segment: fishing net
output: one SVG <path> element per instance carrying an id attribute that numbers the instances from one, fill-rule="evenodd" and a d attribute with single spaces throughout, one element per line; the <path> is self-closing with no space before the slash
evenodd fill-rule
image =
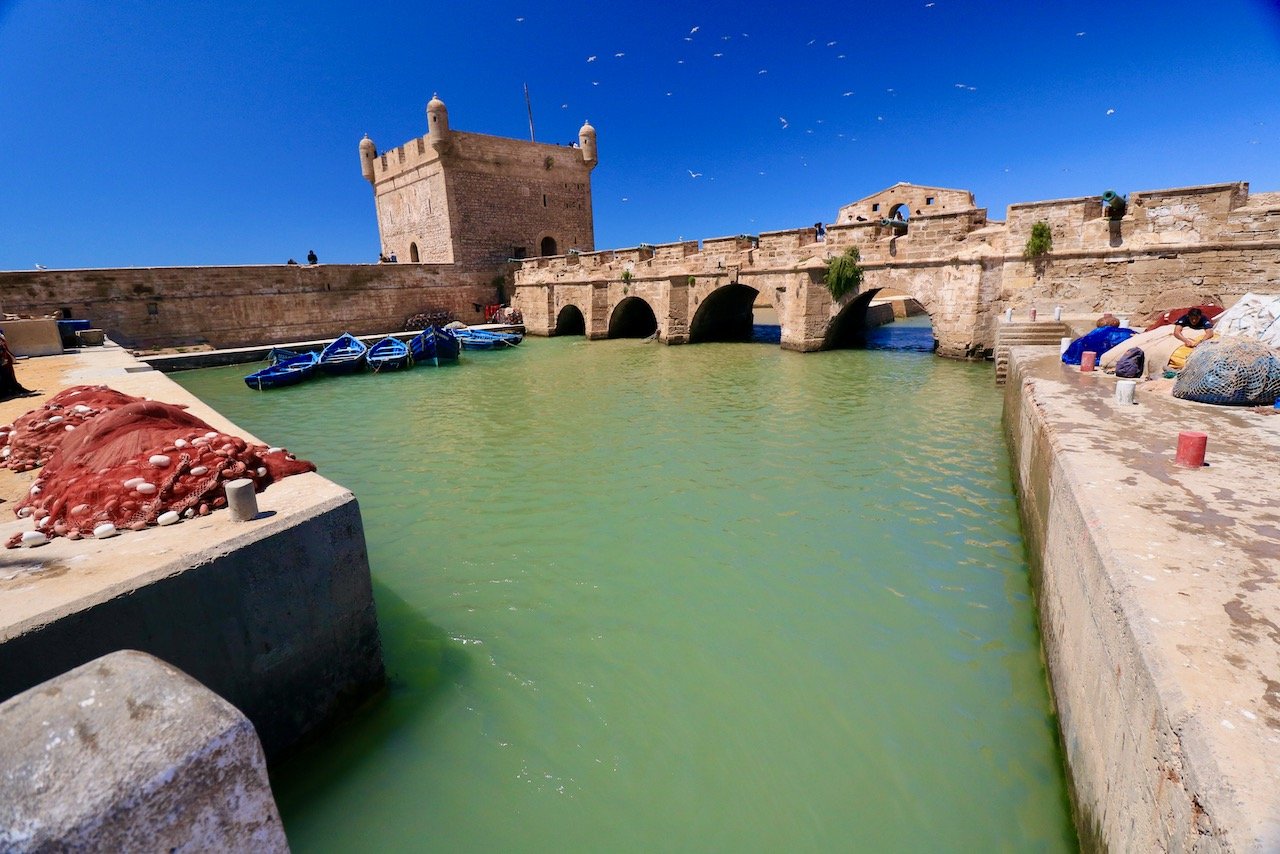
<path id="1" fill-rule="evenodd" d="M 426 311 L 409 316 L 405 321 L 402 331 L 418 331 L 433 325 L 441 329 L 448 323 L 456 319 L 451 311 Z"/>
<path id="2" fill-rule="evenodd" d="M 1174 384 L 1173 395 L 1179 398 L 1206 403 L 1226 405 L 1272 405 L 1280 395 L 1280 359 L 1274 350 L 1256 341 L 1231 339 L 1227 340 L 1212 340 L 1194 349 Z"/>
<path id="3" fill-rule="evenodd" d="M 256 493 L 285 476 L 316 470 L 313 464 L 297 459 L 282 449 L 248 444 L 244 439 L 222 433 L 177 405 L 137 399 L 95 417 L 67 436 L 50 458 L 30 492 L 16 507 L 17 516 L 34 518 L 36 529 L 50 537 L 65 536 L 74 539 L 92 535 L 96 527 L 109 522 L 117 528 L 139 530 L 156 523 L 161 515 L 171 511 L 185 517 L 205 515 L 226 505 L 224 482 L 242 477 L 252 480 Z M 21 543 L 22 533 L 16 534 L 6 543 L 11 549 Z"/>
<path id="4" fill-rule="evenodd" d="M 62 443 L 87 421 L 97 416 L 141 399 L 111 389 L 104 385 L 92 386 L 82 385 L 68 388 L 46 402 L 40 407 L 21 416 L 11 425 L 0 428 L 0 465 L 15 471 L 27 471 L 46 464 Z"/>

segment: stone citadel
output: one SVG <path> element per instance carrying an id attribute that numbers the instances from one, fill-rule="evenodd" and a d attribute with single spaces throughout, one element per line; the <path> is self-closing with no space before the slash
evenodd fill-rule
<path id="1" fill-rule="evenodd" d="M 444 102 L 434 97 L 427 106 L 427 134 L 381 153 L 368 137 L 358 144 L 362 175 L 373 188 L 382 253 L 400 263 L 25 271 L 0 272 L 5 312 L 87 318 L 114 339 L 130 347 L 245 346 L 353 333 L 382 333 L 423 310 L 447 310 L 464 321 L 477 322 L 485 305 L 509 300 L 523 312 L 530 333 L 548 335 L 581 332 L 592 338 L 650 334 L 670 344 L 740 337 L 754 305 L 777 309 L 783 348 L 810 351 L 855 343 L 867 305 L 878 290 L 886 288 L 915 298 L 931 316 L 939 356 L 970 359 L 991 358 L 1004 310 L 1063 305 L 1075 310 L 1138 313 L 1210 297 L 1224 302 L 1280 281 L 1280 192 L 1252 193 L 1244 182 L 1130 193 L 1123 217 L 1106 216 L 1100 195 L 1011 205 L 1003 222 L 991 220 L 969 191 L 900 183 L 841 208 L 821 241 L 814 227 L 594 252 L 590 175 L 598 162 L 595 128 L 584 123 L 576 146 L 549 145 L 452 130 Z M 866 276 L 859 291 L 834 302 L 822 282 L 827 258 L 857 247 Z M 1033 262 L 1023 259 L 1023 248 L 1035 222 L 1047 222 L 1054 237 L 1051 252 Z"/>

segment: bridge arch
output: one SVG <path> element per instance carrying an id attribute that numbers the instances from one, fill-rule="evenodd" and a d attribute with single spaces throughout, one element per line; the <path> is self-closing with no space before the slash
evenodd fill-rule
<path id="1" fill-rule="evenodd" d="M 608 325 L 607 337 L 611 339 L 616 338 L 647 338 L 656 334 L 658 330 L 657 317 L 649 303 L 639 297 L 629 296 L 620 301 L 611 313 Z"/>
<path id="2" fill-rule="evenodd" d="M 558 312 L 552 335 L 557 336 L 586 335 L 585 315 L 575 304 L 567 304 Z"/>
<path id="3" fill-rule="evenodd" d="M 695 311 L 689 326 L 689 343 L 718 342 L 743 342 L 751 340 L 753 331 L 753 306 L 759 293 L 756 289 L 737 282 L 732 282 L 713 291 L 702 300 Z"/>
<path id="4" fill-rule="evenodd" d="M 909 308 L 907 314 L 928 314 L 919 301 L 902 292 L 887 288 L 872 288 L 855 296 L 829 321 L 824 338 L 822 349 L 839 349 L 862 348 L 868 346 L 868 312 L 871 304 L 881 292 L 908 297 Z M 936 331 L 930 323 L 922 345 L 919 338 L 926 330 L 918 326 L 906 330 L 915 340 L 906 346 L 891 345 L 890 349 L 925 350 L 937 349 Z"/>

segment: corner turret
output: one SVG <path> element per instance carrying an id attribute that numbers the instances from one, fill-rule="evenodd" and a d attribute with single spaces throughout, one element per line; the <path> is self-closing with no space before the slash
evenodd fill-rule
<path id="1" fill-rule="evenodd" d="M 597 153 L 596 130 L 585 120 L 579 132 L 579 144 L 584 162 L 593 169 L 598 163 Z"/>
<path id="2" fill-rule="evenodd" d="M 447 109 L 443 101 L 439 99 L 438 94 L 433 94 L 433 98 L 429 102 L 426 109 L 428 124 L 428 140 L 434 150 L 440 152 L 448 147 L 450 140 Z"/>
<path id="3" fill-rule="evenodd" d="M 375 144 L 366 133 L 359 146 L 362 174 L 366 180 L 373 184 L 375 180 L 374 165 L 374 161 L 377 156 L 377 152 Z"/>

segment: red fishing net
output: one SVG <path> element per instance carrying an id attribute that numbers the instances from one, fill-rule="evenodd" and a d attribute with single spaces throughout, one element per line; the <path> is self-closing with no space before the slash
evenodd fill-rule
<path id="1" fill-rule="evenodd" d="M 172 512 L 181 516 L 205 515 L 226 505 L 224 482 L 248 477 L 258 493 L 279 478 L 315 470 L 315 465 L 295 458 L 282 449 L 249 444 L 243 439 L 218 431 L 177 405 L 129 398 L 129 402 L 106 411 L 84 404 L 91 412 L 80 412 L 74 431 L 65 431 L 28 496 L 16 506 L 19 517 L 34 517 L 36 529 L 50 537 L 65 536 L 74 539 L 92 535 L 98 527 L 110 522 L 115 528 L 140 530 L 156 522 L 162 514 Z M 47 421 L 51 417 L 47 406 L 16 421 L 10 445 L 21 421 L 36 413 Z M 15 534 L 6 545 L 11 548 L 20 545 L 22 534 Z"/>
<path id="2" fill-rule="evenodd" d="M 140 399 L 100 385 L 96 386 L 73 386 L 53 397 L 40 407 L 21 416 L 11 425 L 0 427 L 0 465 L 15 471 L 27 471 L 46 464 L 63 441 L 86 421 L 103 413 Z"/>

